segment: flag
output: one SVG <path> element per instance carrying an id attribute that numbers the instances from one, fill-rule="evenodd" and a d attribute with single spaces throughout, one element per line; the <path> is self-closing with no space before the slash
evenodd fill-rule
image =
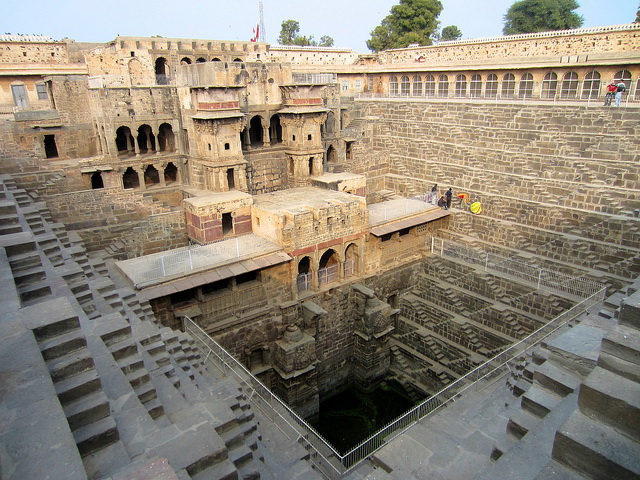
<path id="1" fill-rule="evenodd" d="M 250 41 L 253 42 L 257 42 L 259 38 L 259 24 L 255 24 L 257 25 L 253 28 L 253 32 L 254 36 L 253 36 Z"/>

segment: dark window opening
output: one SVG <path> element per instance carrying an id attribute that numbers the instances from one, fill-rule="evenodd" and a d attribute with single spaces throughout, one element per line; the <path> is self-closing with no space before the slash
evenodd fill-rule
<path id="1" fill-rule="evenodd" d="M 303 257 L 298 264 L 298 274 L 302 274 L 309 273 L 310 271 L 310 261 L 309 257 Z"/>
<path id="2" fill-rule="evenodd" d="M 144 175 L 144 179 L 145 185 L 151 185 L 160 183 L 159 174 L 158 170 L 152 165 L 149 165 L 145 170 Z"/>
<path id="3" fill-rule="evenodd" d="M 55 135 L 44 135 L 44 146 L 46 158 L 58 158 L 58 152 L 55 139 Z"/>
<path id="4" fill-rule="evenodd" d="M 399 236 L 403 236 L 409 234 L 411 229 L 411 227 L 410 227 L 403 229 L 399 231 Z"/>
<path id="5" fill-rule="evenodd" d="M 261 147 L 263 144 L 263 131 L 262 124 L 260 116 L 255 116 L 251 119 L 249 128 L 250 138 L 250 143 L 252 147 Z"/>
<path id="6" fill-rule="evenodd" d="M 236 284 L 238 285 L 252 281 L 254 281 L 258 279 L 258 271 L 256 270 L 257 271 L 247 272 L 237 276 L 236 279 Z"/>
<path id="7" fill-rule="evenodd" d="M 345 147 L 346 158 L 347 160 L 351 160 L 352 158 L 352 148 L 353 142 L 346 142 L 346 149 Z"/>
<path id="8" fill-rule="evenodd" d="M 394 233 L 389 233 L 382 235 L 380 238 L 382 242 L 385 242 L 391 239 L 393 234 Z"/>
<path id="9" fill-rule="evenodd" d="M 165 167 L 164 174 L 165 181 L 166 183 L 173 182 L 177 181 L 177 175 L 178 171 L 176 166 L 171 162 Z"/>
<path id="10" fill-rule="evenodd" d="M 309 175 L 313 175 L 313 162 L 314 158 L 312 157 L 311 157 L 308 162 Z"/>
<path id="11" fill-rule="evenodd" d="M 130 57 L 135 57 L 135 53 L 134 51 L 130 51 Z"/>
<path id="12" fill-rule="evenodd" d="M 229 286 L 229 279 L 225 279 L 219 281 L 208 284 L 202 285 L 202 293 L 205 295 L 213 293 L 219 291 L 227 289 Z"/>
<path id="13" fill-rule="evenodd" d="M 172 305 L 174 305 L 194 300 L 197 298 L 197 289 L 195 288 L 190 289 L 175 293 L 170 295 L 170 301 Z"/>
<path id="14" fill-rule="evenodd" d="M 307 138 L 308 141 L 311 141 L 312 140 L 312 136 L 310 133 Z"/>
<path id="15" fill-rule="evenodd" d="M 235 186 L 234 169 L 232 168 L 228 169 L 226 173 L 227 179 L 228 189 L 231 190 L 235 189 Z"/>
<path id="16" fill-rule="evenodd" d="M 123 175 L 123 185 L 124 189 L 136 188 L 140 186 L 139 181 L 139 177 L 136 171 L 132 167 L 128 167 Z"/>
<path id="17" fill-rule="evenodd" d="M 277 113 L 271 117 L 270 121 L 269 132 L 270 137 L 271 145 L 274 145 L 282 142 L 282 127 L 280 123 L 279 115 Z"/>
<path id="18" fill-rule="evenodd" d="M 292 141 L 295 141 L 296 139 L 295 135 L 292 135 Z"/>
<path id="19" fill-rule="evenodd" d="M 224 145 L 224 149 L 226 150 L 230 150 L 230 143 L 225 143 Z"/>
<path id="20" fill-rule="evenodd" d="M 104 183 L 102 177 L 101 172 L 94 172 L 91 177 L 91 183 L 92 189 L 99 189 L 104 188 Z"/>
<path id="21" fill-rule="evenodd" d="M 233 219 L 231 213 L 223 213 L 222 216 L 222 223 L 223 235 L 228 235 L 233 233 Z"/>

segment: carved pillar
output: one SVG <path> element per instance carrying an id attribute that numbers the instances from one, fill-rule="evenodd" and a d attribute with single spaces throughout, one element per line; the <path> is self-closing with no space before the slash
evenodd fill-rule
<path id="1" fill-rule="evenodd" d="M 145 191 L 146 187 L 144 176 L 144 169 L 140 167 L 134 167 L 134 169 L 138 175 L 139 183 L 141 189 Z"/>
<path id="2" fill-rule="evenodd" d="M 154 164 L 154 167 L 158 170 L 159 178 L 159 183 L 161 187 L 165 187 L 166 186 L 165 173 L 165 169 L 166 165 L 158 165 Z"/>
<path id="3" fill-rule="evenodd" d="M 270 145 L 270 141 L 269 126 L 263 126 L 263 147 L 269 147 Z"/>

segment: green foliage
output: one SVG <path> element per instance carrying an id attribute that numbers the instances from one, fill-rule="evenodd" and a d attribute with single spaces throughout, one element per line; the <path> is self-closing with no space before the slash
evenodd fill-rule
<path id="1" fill-rule="evenodd" d="M 439 24 L 437 18 L 443 9 L 442 4 L 439 0 L 400 0 L 399 4 L 392 7 L 389 15 L 382 20 L 381 25 L 377 26 L 371 33 L 371 39 L 367 41 L 367 47 L 375 52 L 391 48 L 402 48 L 414 43 L 422 45 L 428 45 L 432 43 L 431 37 L 437 29 Z"/>
<path id="2" fill-rule="evenodd" d="M 278 39 L 279 44 L 284 45 L 313 46 L 333 46 L 334 42 L 333 38 L 329 36 L 322 36 L 319 43 L 314 39 L 313 35 L 307 36 L 299 35 L 300 29 L 299 22 L 294 20 L 289 19 L 282 22 L 281 25 L 281 30 Z"/>
<path id="3" fill-rule="evenodd" d="M 637 11 L 636 18 L 634 22 L 635 23 L 640 23 L 640 5 Z"/>
<path id="4" fill-rule="evenodd" d="M 334 46 L 334 39 L 330 36 L 325 35 L 320 38 L 319 46 L 331 47 Z"/>
<path id="5" fill-rule="evenodd" d="M 547 31 L 571 29 L 580 27 L 583 23 L 583 17 L 572 11 L 577 9 L 580 5 L 574 0 L 518 0 L 509 9 L 504 17 L 505 23 L 503 33 L 506 35 Z"/>
<path id="6" fill-rule="evenodd" d="M 284 45 L 290 45 L 294 44 L 294 40 L 298 35 L 300 29 L 298 21 L 293 20 L 289 19 L 282 22 L 281 25 L 281 30 L 278 39 L 279 44 Z"/>
<path id="7" fill-rule="evenodd" d="M 451 25 L 443 28 L 440 37 L 440 41 L 446 41 L 457 40 L 462 37 L 462 33 L 456 25 Z"/>

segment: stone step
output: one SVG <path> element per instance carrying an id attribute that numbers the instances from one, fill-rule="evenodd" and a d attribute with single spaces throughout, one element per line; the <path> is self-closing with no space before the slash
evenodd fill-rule
<path id="1" fill-rule="evenodd" d="M 116 361 L 118 361 L 124 358 L 138 354 L 137 344 L 133 338 L 127 338 L 109 346 L 109 349 L 113 356 Z"/>
<path id="2" fill-rule="evenodd" d="M 18 288 L 18 292 L 22 301 L 27 302 L 37 300 L 51 295 L 51 289 L 49 283 L 44 281 L 39 282 L 23 286 Z"/>
<path id="3" fill-rule="evenodd" d="M 83 457 L 116 443 L 120 439 L 115 421 L 110 415 L 95 422 L 82 427 L 72 432 L 80 453 Z"/>
<path id="4" fill-rule="evenodd" d="M 640 441 L 640 384 L 597 366 L 583 383 L 581 387 L 578 401 L 581 411 L 587 415 L 617 429 L 636 441 Z"/>
<path id="5" fill-rule="evenodd" d="M 634 328 L 622 325 L 615 325 L 602 340 L 600 355 L 598 361 L 598 365 L 606 369 L 640 383 L 640 331 Z"/>
<path id="6" fill-rule="evenodd" d="M 147 411 L 151 418 L 156 419 L 164 415 L 164 407 L 159 399 L 155 397 L 155 399 L 149 401 L 144 404 Z"/>
<path id="7" fill-rule="evenodd" d="M 238 480 L 238 472 L 236 468 L 230 460 L 226 459 L 206 469 L 196 473 L 191 473 L 189 474 L 192 480 L 208 480 L 212 479 L 221 480 Z"/>
<path id="8" fill-rule="evenodd" d="M 92 369 L 58 382 L 54 386 L 61 404 L 66 405 L 71 403 L 102 388 L 98 374 L 95 369 Z"/>
<path id="9" fill-rule="evenodd" d="M 37 265 L 32 267 L 20 270 L 21 271 L 14 272 L 14 281 L 17 287 L 20 287 L 39 282 L 46 280 L 46 273 L 42 265 Z"/>
<path id="10" fill-rule="evenodd" d="M 86 395 L 73 402 L 62 407 L 64 411 L 72 431 L 100 420 L 110 415 L 110 407 L 108 399 L 102 390 Z"/>
<path id="11" fill-rule="evenodd" d="M 50 360 L 46 362 L 54 383 L 61 381 L 94 368 L 94 362 L 91 353 L 85 348 L 67 355 Z"/>
<path id="12" fill-rule="evenodd" d="M 553 408 L 559 404 L 562 399 L 562 397 L 534 384 L 529 390 L 522 395 L 521 400 L 522 408 L 541 418 L 547 415 Z"/>
<path id="13" fill-rule="evenodd" d="M 560 463 L 583 474 L 588 478 L 617 479 L 635 479 L 640 478 L 640 444 L 609 426 L 596 421 L 576 410 L 565 424 L 557 431 L 552 453 L 552 457 Z"/>
<path id="14" fill-rule="evenodd" d="M 39 341 L 39 347 L 45 360 L 51 360 L 71 353 L 86 347 L 87 346 L 86 339 L 83 333 L 80 329 L 76 329 L 67 332 L 61 335 Z"/>
<path id="15" fill-rule="evenodd" d="M 537 416 L 525 410 L 519 410 L 518 412 L 509 418 L 507 425 L 507 432 L 515 438 L 519 440 L 540 422 L 540 418 Z"/>
<path id="16" fill-rule="evenodd" d="M 533 376 L 534 382 L 563 397 L 576 390 L 580 384 L 580 378 L 579 378 L 566 370 L 557 366 L 552 361 L 547 361 L 536 369 Z"/>

